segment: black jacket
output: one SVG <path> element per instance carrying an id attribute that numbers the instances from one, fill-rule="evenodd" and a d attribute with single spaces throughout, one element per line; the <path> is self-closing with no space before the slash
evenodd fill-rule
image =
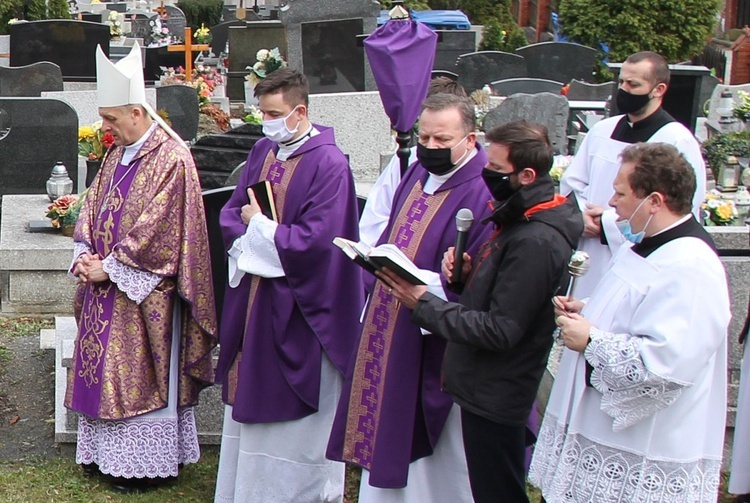
<path id="1" fill-rule="evenodd" d="M 488 219 L 494 222 L 498 230 L 481 249 L 477 257 L 472 257 L 473 267 L 458 303 L 447 302 L 429 293 L 422 296 L 413 312 L 412 321 L 449 341 L 442 367 L 444 389 L 460 407 L 487 419 L 507 426 L 520 426 L 526 424 L 553 341 L 552 335 L 555 328 L 552 296 L 565 293 L 568 281 L 567 264 L 583 230 L 583 221 L 577 202 L 573 196 L 561 204 L 555 199 L 553 182 L 546 176 L 516 193 Z M 536 206 L 546 202 L 550 202 L 542 208 Z"/>

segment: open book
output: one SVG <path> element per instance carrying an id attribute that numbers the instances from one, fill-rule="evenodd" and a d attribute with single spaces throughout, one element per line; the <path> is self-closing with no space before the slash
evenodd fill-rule
<path id="1" fill-rule="evenodd" d="M 362 242 L 358 243 L 341 237 L 336 237 L 332 242 L 337 246 L 351 259 L 356 263 L 372 274 L 384 267 L 389 269 L 408 282 L 415 285 L 427 285 L 428 279 L 425 274 L 394 244 L 387 243 L 372 247 Z"/>
<path id="2" fill-rule="evenodd" d="M 246 188 L 249 203 L 254 193 L 262 213 L 268 218 L 278 223 L 278 218 L 276 210 L 274 197 L 271 184 L 268 180 L 263 180 L 254 184 L 250 185 Z"/>

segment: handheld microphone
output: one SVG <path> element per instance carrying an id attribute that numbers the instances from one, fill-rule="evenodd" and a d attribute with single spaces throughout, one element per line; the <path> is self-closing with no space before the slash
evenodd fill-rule
<path id="1" fill-rule="evenodd" d="M 462 208 L 457 212 L 456 219 L 457 235 L 454 253 L 454 265 L 451 277 L 450 283 L 456 284 L 461 282 L 461 274 L 463 266 L 463 255 L 466 249 L 468 233 L 473 223 L 474 218 L 471 210 L 467 208 Z"/>

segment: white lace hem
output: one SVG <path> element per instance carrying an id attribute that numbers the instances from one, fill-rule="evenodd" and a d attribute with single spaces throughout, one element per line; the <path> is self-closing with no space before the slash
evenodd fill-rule
<path id="1" fill-rule="evenodd" d="M 540 488 L 547 503 L 565 502 L 620 503 L 640 502 L 645 503 L 715 503 L 718 496 L 721 460 L 704 458 L 684 462 L 655 459 L 595 442 L 579 434 L 566 434 L 566 427 L 558 423 L 557 418 L 548 413 L 545 417 L 536 445 L 529 475 L 529 482 Z"/>
<path id="2" fill-rule="evenodd" d="M 178 417 L 154 419 L 137 418 L 118 421 L 108 421 L 93 419 L 79 414 L 76 463 L 83 464 L 96 463 L 102 472 L 116 477 L 133 478 L 150 478 L 178 476 L 178 464 L 196 463 L 200 457 L 193 407 L 178 410 Z"/>
<path id="3" fill-rule="evenodd" d="M 650 372 L 640 357 L 641 338 L 605 332 L 597 329 L 591 329 L 591 340 L 584 353 L 586 359 L 594 368 L 591 377 L 591 385 L 602 394 L 601 410 L 614 419 L 613 431 L 618 432 L 650 416 L 674 403 L 680 396 L 685 385 L 665 379 Z"/>
<path id="4" fill-rule="evenodd" d="M 110 280 L 116 284 L 119 290 L 123 291 L 129 299 L 139 304 L 149 295 L 162 280 L 160 276 L 146 271 L 142 271 L 128 266 L 118 261 L 111 254 L 102 261 L 102 268 L 109 276 Z"/>
<path id="5" fill-rule="evenodd" d="M 74 242 L 73 258 L 71 264 L 68 269 L 68 277 L 73 279 L 77 279 L 73 272 L 75 265 L 76 260 L 82 255 L 88 253 L 92 251 L 90 247 L 84 243 L 80 242 Z"/>

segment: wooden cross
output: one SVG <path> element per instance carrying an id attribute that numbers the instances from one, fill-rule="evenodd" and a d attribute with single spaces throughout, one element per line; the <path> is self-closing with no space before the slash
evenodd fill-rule
<path id="1" fill-rule="evenodd" d="M 185 39 L 184 44 L 178 45 L 170 45 L 167 47 L 168 52 L 185 52 L 185 73 L 187 82 L 192 80 L 192 68 L 193 62 L 192 51 L 206 51 L 210 50 L 210 46 L 206 44 L 192 44 L 192 28 L 188 25 L 185 29 Z"/>
<path id="2" fill-rule="evenodd" d="M 154 9 L 154 12 L 157 12 L 161 18 L 165 17 L 167 13 L 167 11 L 164 5 L 164 1 L 162 0 L 161 2 L 161 6 Z"/>

